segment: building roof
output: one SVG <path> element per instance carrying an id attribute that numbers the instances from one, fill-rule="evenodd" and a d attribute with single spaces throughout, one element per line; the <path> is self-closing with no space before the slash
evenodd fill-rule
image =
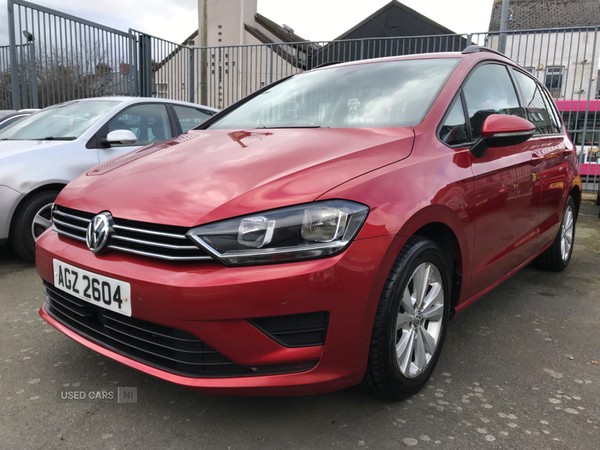
<path id="1" fill-rule="evenodd" d="M 335 39 L 339 40 L 351 38 L 353 33 L 371 22 L 377 22 L 381 31 L 380 35 L 376 36 L 361 36 L 364 37 L 389 37 L 411 35 L 448 34 L 455 34 L 454 32 L 403 4 L 396 0 L 393 0 Z M 410 30 L 410 32 L 404 32 L 400 30 L 397 24 L 387 23 L 386 18 L 394 10 L 399 11 L 404 16 L 410 19 L 412 23 L 421 23 L 428 29 L 423 32 L 418 32 L 422 30 Z"/>
<path id="2" fill-rule="evenodd" d="M 593 26 L 600 24 L 600 1 L 596 0 L 510 0 L 509 6 L 512 14 L 512 20 L 507 21 L 507 30 L 519 30 L 549 28 L 559 28 Z M 489 27 L 489 31 L 499 31 L 502 0 L 494 0 Z"/>
<path id="3" fill-rule="evenodd" d="M 297 35 L 291 29 L 291 32 L 283 26 L 277 24 L 259 13 L 255 13 L 254 17 L 255 21 L 275 36 L 280 39 L 280 42 L 303 42 L 307 40 Z"/>

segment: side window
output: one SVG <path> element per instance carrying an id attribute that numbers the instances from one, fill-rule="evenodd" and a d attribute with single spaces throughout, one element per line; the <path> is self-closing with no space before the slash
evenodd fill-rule
<path id="1" fill-rule="evenodd" d="M 468 141 L 468 137 L 465 119 L 465 116 L 460 95 L 454 101 L 454 103 L 449 112 L 440 130 L 439 136 L 442 141 L 449 145 L 457 145 L 469 142 Z"/>
<path id="2" fill-rule="evenodd" d="M 477 140 L 481 135 L 481 129 L 485 120 L 489 115 L 496 114 L 501 114 L 523 116 L 523 112 L 519 104 L 515 90 L 509 75 L 505 66 L 496 64 L 486 64 L 475 69 L 465 85 L 463 89 L 467 106 L 473 140 Z"/>
<path id="3" fill-rule="evenodd" d="M 535 127 L 535 134 L 549 134 L 558 132 L 554 123 L 550 116 L 546 102 L 544 92 L 541 87 L 536 81 L 524 74 L 518 71 L 513 69 L 516 80 L 520 88 L 524 98 L 527 114 L 527 118 Z"/>
<path id="4" fill-rule="evenodd" d="M 136 145 L 144 145 L 165 140 L 172 137 L 171 128 L 165 105 L 155 104 L 142 104 L 127 109 L 108 123 L 108 132 L 116 130 L 130 130 L 136 135 L 137 139 Z"/>
<path id="5" fill-rule="evenodd" d="M 0 130 L 7 127 L 8 126 L 24 117 L 27 117 L 24 115 L 20 115 L 18 116 L 14 116 L 2 122 L 0 122 Z"/>
<path id="6" fill-rule="evenodd" d="M 552 133 L 560 133 L 562 129 L 562 124 L 556 105 L 552 99 L 545 90 L 542 90 L 546 105 L 547 109 L 548 110 L 552 128 Z"/>
<path id="7" fill-rule="evenodd" d="M 210 114 L 194 108 L 172 105 L 178 118 L 179 122 L 184 133 L 189 130 L 195 127 L 210 117 Z"/>

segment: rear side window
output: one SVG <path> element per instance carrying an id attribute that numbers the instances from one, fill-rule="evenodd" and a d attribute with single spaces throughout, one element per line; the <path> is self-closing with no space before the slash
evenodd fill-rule
<path id="1" fill-rule="evenodd" d="M 467 106 L 473 140 L 477 140 L 481 135 L 481 129 L 485 120 L 489 115 L 496 114 L 514 115 L 523 117 L 523 112 L 519 104 L 518 98 L 512 82 L 505 66 L 494 64 L 486 64 L 475 69 L 465 85 L 463 89 Z"/>
<path id="2" fill-rule="evenodd" d="M 194 108 L 172 105 L 174 109 L 183 132 L 185 132 L 195 127 L 210 117 L 209 113 Z"/>
<path id="3" fill-rule="evenodd" d="M 556 105 L 552 99 L 545 90 L 542 90 L 552 126 L 553 130 L 553 133 L 560 133 L 562 130 L 562 123 Z"/>
<path id="4" fill-rule="evenodd" d="M 560 122 L 558 118 L 551 115 L 549 108 L 553 108 L 548 103 L 547 97 L 539 84 L 531 78 L 517 70 L 513 70 L 517 82 L 521 90 L 525 102 L 525 106 L 527 113 L 527 118 L 535 127 L 535 135 L 551 134 L 560 132 Z"/>
<path id="5" fill-rule="evenodd" d="M 460 96 L 458 96 L 455 100 L 453 105 L 448 114 L 440 130 L 439 135 L 440 139 L 445 143 L 452 146 L 455 145 L 459 145 L 468 142 L 468 137 L 464 111 Z"/>

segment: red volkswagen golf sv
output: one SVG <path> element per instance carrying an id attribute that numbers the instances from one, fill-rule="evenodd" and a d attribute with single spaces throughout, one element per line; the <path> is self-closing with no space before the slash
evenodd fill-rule
<path id="1" fill-rule="evenodd" d="M 392 400 L 412 395 L 424 386 L 438 361 L 450 318 L 531 261 L 556 272 L 565 269 L 571 257 L 581 189 L 574 152 L 552 99 L 545 87 L 509 59 L 474 45 L 461 53 L 428 54 L 370 60 L 334 65 L 291 76 L 251 95 L 180 137 L 142 148 L 102 164 L 76 179 L 60 193 L 53 210 L 53 227 L 37 241 L 37 269 L 44 281 L 46 300 L 39 313 L 51 325 L 78 342 L 102 354 L 151 375 L 201 391 L 228 394 L 315 394 L 361 383 L 367 390 Z"/>

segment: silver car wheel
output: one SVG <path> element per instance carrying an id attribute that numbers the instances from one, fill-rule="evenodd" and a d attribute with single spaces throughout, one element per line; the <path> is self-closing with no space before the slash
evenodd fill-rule
<path id="1" fill-rule="evenodd" d="M 428 366 L 439 343 L 442 330 L 444 313 L 444 289 L 442 277 L 438 267 L 429 262 L 419 265 L 414 271 L 403 293 L 395 325 L 396 333 L 396 339 L 395 348 L 397 365 L 402 375 L 408 378 L 414 378 L 421 374 Z"/>
<path id="2" fill-rule="evenodd" d="M 561 254 L 563 261 L 567 261 L 569 258 L 571 249 L 573 244 L 574 228 L 574 216 L 573 209 L 570 204 L 565 211 L 562 222 L 561 227 Z"/>
<path id="3" fill-rule="evenodd" d="M 44 206 L 38 211 L 34 217 L 31 227 L 31 232 L 35 242 L 41 234 L 45 231 L 52 226 L 52 221 L 51 214 L 54 203 L 51 203 Z"/>

